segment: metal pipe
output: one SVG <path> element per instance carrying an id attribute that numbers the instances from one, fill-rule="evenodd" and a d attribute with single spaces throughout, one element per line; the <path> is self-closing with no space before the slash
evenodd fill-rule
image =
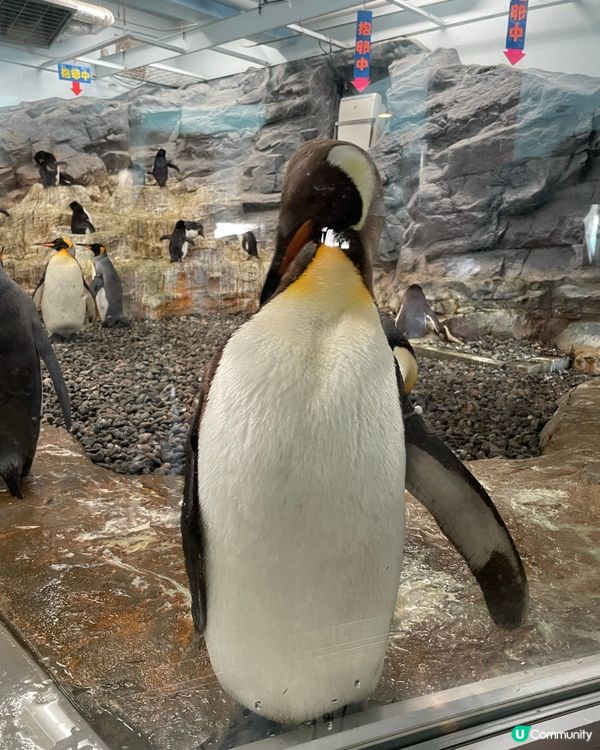
<path id="1" fill-rule="evenodd" d="M 52 5 L 58 6 L 72 11 L 74 15 L 70 23 L 77 22 L 88 24 L 95 29 L 100 30 L 112 26 L 115 20 L 112 12 L 106 8 L 79 0 L 51 0 Z"/>

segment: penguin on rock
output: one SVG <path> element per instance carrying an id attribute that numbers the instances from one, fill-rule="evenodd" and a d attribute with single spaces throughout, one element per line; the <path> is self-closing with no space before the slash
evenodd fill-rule
<path id="1" fill-rule="evenodd" d="M 81 204 L 76 201 L 72 201 L 69 205 L 72 211 L 71 226 L 71 232 L 74 234 L 83 234 L 94 233 L 96 230 L 91 220 L 90 216 L 86 211 Z"/>
<path id="2" fill-rule="evenodd" d="M 260 309 L 232 334 L 208 365 L 188 438 L 181 529 L 195 628 L 204 635 L 213 669 L 224 689 L 241 704 L 264 717 L 282 723 L 300 723 L 367 698 L 379 681 L 402 568 L 405 487 L 430 510 L 440 527 L 466 561 L 480 585 L 493 620 L 504 627 L 517 627 L 524 617 L 528 596 L 527 580 L 516 546 L 486 491 L 454 454 L 432 433 L 409 400 L 409 390 L 416 377 L 416 362 L 400 333 L 382 321 L 374 302 L 372 262 L 383 224 L 381 179 L 369 154 L 351 143 L 316 139 L 299 148 L 285 171 L 275 255 L 262 292 Z"/>
<path id="3" fill-rule="evenodd" d="M 5 272 L 0 252 L 0 475 L 14 497 L 22 498 L 21 480 L 29 474 L 36 449 L 39 435 L 42 410 L 42 382 L 39 358 L 44 361 L 53 383 L 67 429 L 71 424 L 69 399 L 59 363 L 31 299 Z"/>
<path id="4" fill-rule="evenodd" d="M 152 172 L 151 173 L 160 187 L 165 187 L 168 179 L 168 169 L 172 168 L 179 172 L 181 170 L 175 165 L 167 160 L 165 149 L 160 148 L 157 152 L 155 156 Z"/>
<path id="5" fill-rule="evenodd" d="M 81 267 L 73 255 L 74 247 L 69 237 L 62 237 L 46 243 L 37 243 L 42 247 L 51 248 L 55 251 L 46 265 L 43 276 L 34 292 L 33 299 L 35 304 L 41 308 L 42 317 L 49 333 L 60 338 L 68 338 L 78 333 L 84 325 L 87 316 L 91 320 L 95 320 L 96 310 L 93 296 L 83 277 Z"/>
<path id="6" fill-rule="evenodd" d="M 242 238 L 241 243 L 242 249 L 247 253 L 249 257 L 254 257 L 258 259 L 259 257 L 257 250 L 257 242 L 256 237 L 253 232 L 250 230 L 242 234 Z"/>
<path id="7" fill-rule="evenodd" d="M 187 255 L 189 246 L 195 244 L 193 240 L 188 238 L 188 229 L 184 220 L 178 220 L 171 234 L 161 236 L 159 241 L 169 240 L 169 248 L 170 262 L 181 262 Z"/>
<path id="8" fill-rule="evenodd" d="M 33 157 L 38 167 L 41 183 L 45 188 L 62 185 L 68 186 L 80 184 L 72 177 L 61 170 L 67 164 L 63 161 L 57 161 L 55 157 L 52 153 L 44 151 L 37 151 Z"/>

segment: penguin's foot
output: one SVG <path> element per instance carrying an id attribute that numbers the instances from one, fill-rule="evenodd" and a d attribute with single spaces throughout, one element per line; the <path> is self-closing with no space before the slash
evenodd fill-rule
<path id="1" fill-rule="evenodd" d="M 240 706 L 238 712 L 233 716 L 228 728 L 219 745 L 220 750 L 227 750 L 278 734 L 293 728 L 293 727 L 281 724 L 251 711 Z"/>
<path id="2" fill-rule="evenodd" d="M 61 342 L 65 342 L 69 340 L 71 337 L 62 335 L 57 333 L 53 333 L 50 337 L 50 341 L 53 343 Z"/>

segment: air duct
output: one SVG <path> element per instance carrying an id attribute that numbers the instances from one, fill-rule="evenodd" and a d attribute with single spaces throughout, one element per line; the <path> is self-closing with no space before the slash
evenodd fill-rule
<path id="1" fill-rule="evenodd" d="M 78 0 L 51 0 L 51 4 L 65 9 L 71 11 L 73 15 L 70 22 L 65 28 L 59 38 L 62 39 L 71 36 L 90 34 L 94 34 L 113 25 L 115 20 L 112 12 L 107 8 Z"/>

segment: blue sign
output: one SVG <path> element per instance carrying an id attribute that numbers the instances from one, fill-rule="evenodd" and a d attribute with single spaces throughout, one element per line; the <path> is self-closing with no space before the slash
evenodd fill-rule
<path id="1" fill-rule="evenodd" d="M 58 76 L 60 80 L 65 80 L 73 82 L 84 83 L 88 84 L 92 83 L 92 73 L 91 68 L 68 64 L 58 63 Z"/>
<path id="2" fill-rule="evenodd" d="M 510 49 L 523 50 L 525 45 L 526 28 L 528 11 L 528 0 L 511 0 L 510 4 L 506 42 L 506 49 Z"/>
<path id="3" fill-rule="evenodd" d="M 353 85 L 360 91 L 364 90 L 370 83 L 370 67 L 371 45 L 372 21 L 372 11 L 361 10 L 357 12 L 356 33 L 354 64 L 354 74 Z"/>

